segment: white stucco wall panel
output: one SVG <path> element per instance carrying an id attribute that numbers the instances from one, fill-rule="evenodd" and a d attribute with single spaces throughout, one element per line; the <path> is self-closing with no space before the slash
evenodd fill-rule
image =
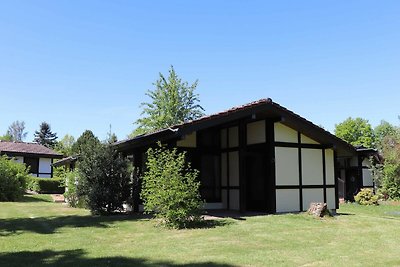
<path id="1" fill-rule="evenodd" d="M 300 211 L 299 194 L 299 189 L 277 189 L 276 192 L 276 210 L 278 213 L 281 212 L 296 212 Z"/>
<path id="2" fill-rule="evenodd" d="M 51 173 L 51 159 L 47 158 L 40 158 L 39 161 L 39 173 Z"/>
<path id="3" fill-rule="evenodd" d="M 229 152 L 229 185 L 232 186 L 239 186 L 239 152 L 237 151 L 233 151 L 235 152 Z"/>
<path id="4" fill-rule="evenodd" d="M 178 141 L 177 144 L 178 147 L 182 147 L 195 148 L 197 145 L 197 136 L 196 132 L 193 132 L 193 133 L 186 135 L 183 139 Z"/>
<path id="5" fill-rule="evenodd" d="M 303 185 L 323 185 L 323 168 L 322 149 L 305 149 L 301 149 L 302 155 L 302 181 Z"/>
<path id="6" fill-rule="evenodd" d="M 15 157 L 14 158 L 15 162 L 20 163 L 24 163 L 24 158 L 19 156 Z"/>
<path id="7" fill-rule="evenodd" d="M 254 122 L 247 124 L 247 144 L 249 145 L 254 144 L 265 143 L 266 141 L 266 135 L 265 128 L 266 130 L 265 121 L 264 120 L 260 121 Z"/>
<path id="8" fill-rule="evenodd" d="M 227 186 L 227 162 L 228 158 L 227 153 L 222 153 L 221 156 L 221 185 L 223 186 Z"/>
<path id="9" fill-rule="evenodd" d="M 305 211 L 309 209 L 311 203 L 315 202 L 324 203 L 324 196 L 322 187 L 321 189 L 317 188 L 319 189 L 303 189 L 303 211 Z"/>
<path id="10" fill-rule="evenodd" d="M 326 149 L 325 152 L 325 156 L 326 174 L 326 181 L 327 185 L 334 185 L 335 183 L 335 178 L 334 159 L 334 151 L 331 149 Z"/>
<path id="11" fill-rule="evenodd" d="M 363 178 L 363 186 L 371 186 L 375 185 L 373 183 L 373 177 L 371 172 L 372 171 L 368 169 L 364 169 L 362 170 Z"/>
<path id="12" fill-rule="evenodd" d="M 298 138 L 297 131 L 291 128 L 286 126 L 281 123 L 275 123 L 274 125 L 275 137 L 275 141 L 279 142 L 283 142 L 298 143 Z"/>
<path id="13" fill-rule="evenodd" d="M 327 201 L 328 209 L 334 209 L 336 208 L 336 204 L 335 189 L 333 188 L 328 188 L 326 189 Z"/>
<path id="14" fill-rule="evenodd" d="M 228 193 L 226 189 L 222 189 L 221 192 L 221 197 L 223 208 L 226 209 L 228 208 L 228 202 L 227 193 Z"/>
<path id="15" fill-rule="evenodd" d="M 227 129 L 222 129 L 220 134 L 221 136 L 220 135 L 221 140 L 220 138 L 221 142 L 221 148 L 225 149 L 226 148 L 228 147 L 227 140 Z"/>
<path id="16" fill-rule="evenodd" d="M 304 144 L 321 144 L 316 141 L 302 134 L 301 135 L 301 142 Z"/>
<path id="17" fill-rule="evenodd" d="M 240 146 L 239 145 L 239 128 L 236 126 L 234 127 L 229 128 L 228 132 L 229 134 L 229 147 L 231 148 Z"/>
<path id="18" fill-rule="evenodd" d="M 299 173 L 298 152 L 298 148 L 275 147 L 275 156 L 276 178 L 276 185 L 299 185 Z"/>
<path id="19" fill-rule="evenodd" d="M 239 190 L 237 189 L 231 189 L 230 192 L 229 199 L 230 209 L 233 210 L 239 210 L 240 208 L 240 199 Z"/>

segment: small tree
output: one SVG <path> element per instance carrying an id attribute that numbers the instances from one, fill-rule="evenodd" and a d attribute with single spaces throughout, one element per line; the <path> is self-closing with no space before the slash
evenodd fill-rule
<path id="1" fill-rule="evenodd" d="M 155 88 L 154 90 L 150 90 L 145 94 L 151 99 L 151 103 L 142 103 L 143 110 L 142 115 L 146 115 L 144 117 L 137 120 L 138 128 L 130 136 L 134 136 L 165 128 L 190 120 L 196 119 L 202 116 L 204 110 L 200 104 L 199 96 L 195 92 L 198 82 L 197 80 L 191 85 L 181 80 L 176 73 L 172 65 L 167 78 L 163 74 L 159 74 L 160 78 L 154 84 Z"/>
<path id="2" fill-rule="evenodd" d="M 166 226 L 176 228 L 183 228 L 187 227 L 189 223 L 201 220 L 200 209 L 203 203 L 200 198 L 199 189 L 200 183 L 197 179 L 198 175 L 198 171 L 191 168 L 190 164 L 187 164 L 185 160 L 185 153 L 178 153 L 177 149 L 169 150 L 160 145 L 157 149 L 150 148 L 147 152 L 147 170 L 144 175 L 143 179 L 141 197 L 144 202 L 144 210 L 148 213 L 154 213 L 156 218 L 160 218 Z"/>
<path id="3" fill-rule="evenodd" d="M 45 146 L 50 148 L 54 148 L 57 142 L 56 141 L 58 137 L 57 138 L 57 134 L 52 132 L 51 130 L 51 126 L 46 122 L 42 122 L 40 125 L 40 127 L 39 131 L 35 131 L 34 137 L 34 142 Z"/>
<path id="4" fill-rule="evenodd" d="M 116 211 L 123 211 L 123 203 L 129 199 L 131 192 L 130 176 L 128 170 L 128 161 L 119 155 L 117 151 L 111 146 L 107 144 L 101 144 L 93 147 L 91 151 L 82 151 L 79 166 L 79 171 L 82 177 L 81 181 L 79 183 L 83 183 L 81 189 L 87 197 L 87 204 L 91 211 L 96 214 L 110 214 Z M 80 185 L 78 184 L 78 191 Z"/>
<path id="5" fill-rule="evenodd" d="M 21 142 L 26 138 L 27 134 L 27 132 L 25 132 L 25 123 L 26 122 L 22 121 L 21 122 L 17 120 L 18 121 L 14 121 L 9 127 L 6 135 L 11 137 L 11 141 Z"/>
<path id="6" fill-rule="evenodd" d="M 339 124 L 335 125 L 335 135 L 340 138 L 355 146 L 363 146 L 369 148 L 374 147 L 374 133 L 372 127 L 368 121 L 364 119 L 360 118 L 354 118 L 349 117 L 349 118 Z"/>

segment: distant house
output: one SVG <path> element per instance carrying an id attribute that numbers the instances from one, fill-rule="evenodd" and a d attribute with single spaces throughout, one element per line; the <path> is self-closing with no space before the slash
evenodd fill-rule
<path id="1" fill-rule="evenodd" d="M 61 159 L 53 163 L 54 168 L 55 167 L 59 167 L 64 166 L 65 170 L 69 171 L 73 171 L 75 168 L 77 160 L 78 162 L 79 156 L 80 155 L 75 155 L 77 156 L 69 156 Z"/>
<path id="2" fill-rule="evenodd" d="M 359 150 L 318 126 L 274 102 L 270 98 L 254 102 L 148 134 L 115 143 L 116 148 L 127 157 L 131 158 L 136 168 L 143 172 L 144 168 L 146 150 L 158 141 L 187 152 L 188 159 L 194 168 L 200 170 L 201 194 L 206 201 L 206 208 L 264 212 L 270 213 L 306 211 L 311 202 L 325 202 L 331 210 L 339 209 L 339 198 L 352 195 L 356 189 L 342 184 L 342 197 L 339 192 L 339 179 L 358 187 L 373 186 L 369 170 L 365 167 L 367 158 L 373 151 Z"/>
<path id="3" fill-rule="evenodd" d="M 13 158 L 18 162 L 23 163 L 30 167 L 29 173 L 34 176 L 44 178 L 53 178 L 53 169 L 52 164 L 54 159 L 59 159 L 64 156 L 44 146 L 34 143 L 14 142 L 0 141 L 0 155 L 6 155 Z"/>

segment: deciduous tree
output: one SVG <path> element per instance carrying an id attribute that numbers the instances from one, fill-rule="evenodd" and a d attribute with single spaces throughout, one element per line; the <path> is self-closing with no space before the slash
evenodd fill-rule
<path id="1" fill-rule="evenodd" d="M 363 146 L 367 148 L 374 148 L 374 133 L 372 127 L 368 121 L 368 120 L 360 118 L 354 118 L 349 117 L 349 118 L 339 124 L 335 125 L 335 135 L 351 144 L 355 146 Z"/>
<path id="2" fill-rule="evenodd" d="M 150 102 L 142 103 L 143 111 L 142 113 L 143 117 L 137 120 L 136 123 L 138 127 L 130 136 L 134 136 L 154 131 L 165 128 L 190 120 L 196 119 L 202 116 L 204 110 L 200 104 L 199 95 L 195 93 L 197 87 L 198 81 L 196 81 L 190 85 L 186 82 L 181 80 L 176 73 L 172 65 L 167 78 L 163 74 L 159 74 L 160 78 L 154 83 L 155 88 L 154 90 L 150 90 L 145 94 L 150 98 Z"/>

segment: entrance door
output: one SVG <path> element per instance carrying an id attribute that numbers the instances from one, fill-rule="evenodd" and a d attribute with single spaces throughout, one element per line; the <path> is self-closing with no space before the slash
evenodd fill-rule
<path id="1" fill-rule="evenodd" d="M 245 166 L 246 174 L 246 207 L 248 211 L 267 212 L 267 200 L 266 187 L 267 183 L 266 158 L 265 153 L 261 152 L 253 151 L 247 153 L 246 158 Z"/>

